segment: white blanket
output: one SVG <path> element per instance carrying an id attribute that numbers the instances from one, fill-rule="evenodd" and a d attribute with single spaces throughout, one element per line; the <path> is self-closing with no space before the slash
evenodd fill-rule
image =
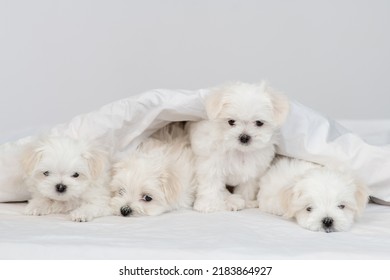
<path id="1" fill-rule="evenodd" d="M 57 135 L 67 135 L 77 138 L 84 138 L 99 141 L 111 149 L 113 156 L 119 158 L 135 147 L 146 137 L 159 128 L 172 121 L 198 120 L 206 117 L 203 104 L 204 97 L 208 94 L 208 90 L 189 91 L 181 90 L 154 90 L 111 103 L 96 111 L 75 117 L 68 123 L 55 126 L 49 133 Z M 294 101 L 291 101 L 291 110 L 286 122 L 281 129 L 281 141 L 277 151 L 282 154 L 308 160 L 319 163 L 348 163 L 353 171 L 369 186 L 371 195 L 385 201 L 390 201 L 390 141 L 381 145 L 370 145 L 361 138 L 328 118 Z M 13 201 L 22 201 L 28 199 L 29 195 L 20 179 L 21 169 L 19 162 L 21 151 L 33 137 L 28 137 L 13 142 L 0 145 L 0 202 Z"/>

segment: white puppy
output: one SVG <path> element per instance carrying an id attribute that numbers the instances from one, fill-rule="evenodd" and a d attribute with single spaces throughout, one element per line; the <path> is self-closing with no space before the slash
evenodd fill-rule
<path id="1" fill-rule="evenodd" d="M 260 179 L 260 189 L 258 195 L 259 207 L 262 211 L 290 218 L 295 217 L 299 225 L 309 230 L 330 232 L 335 231 L 344 231 L 350 228 L 354 220 L 364 209 L 368 201 L 368 192 L 364 185 L 357 183 L 356 179 L 349 173 L 300 160 L 283 157 L 277 157 L 275 162 L 266 174 Z"/>
<path id="2" fill-rule="evenodd" d="M 85 222 L 97 217 L 111 214 L 109 205 L 110 195 L 109 186 L 110 174 L 108 157 L 103 150 L 83 140 L 76 140 L 65 137 L 49 137 L 39 141 L 36 145 L 27 151 L 23 159 L 23 163 L 26 173 L 26 183 L 32 195 L 32 199 L 29 201 L 24 214 L 33 215 L 44 215 L 54 213 L 69 213 L 72 220 L 79 222 Z"/>
<path id="3" fill-rule="evenodd" d="M 174 210 L 185 208 L 191 208 L 194 200 L 194 188 L 193 157 L 188 138 L 184 134 L 183 128 L 177 125 L 164 128 L 142 143 L 138 149 L 126 159 L 114 165 L 113 176 L 111 187 L 113 194 L 111 204 L 114 214 L 125 216 L 146 216 L 157 215 Z"/>
<path id="4" fill-rule="evenodd" d="M 274 157 L 277 131 L 286 118 L 289 106 L 287 98 L 275 92 L 264 83 L 257 84 L 236 83 L 214 89 L 205 100 L 205 107 L 208 119 L 188 124 L 192 148 L 196 157 L 197 192 L 194 209 L 203 212 L 211 212 L 225 210 L 239 210 L 243 208 L 253 206 L 249 202 L 255 200 L 258 188 L 258 179 L 269 166 Z M 225 185 L 234 186 L 234 195 L 230 194 L 226 189 Z"/>

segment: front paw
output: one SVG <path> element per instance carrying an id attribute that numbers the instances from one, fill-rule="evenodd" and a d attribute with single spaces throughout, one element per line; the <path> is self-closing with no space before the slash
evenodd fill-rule
<path id="1" fill-rule="evenodd" d="M 25 215 L 34 216 L 39 216 L 46 215 L 50 213 L 49 209 L 44 208 L 34 204 L 28 203 L 25 209 L 24 208 L 24 213 Z"/>
<path id="2" fill-rule="evenodd" d="M 90 215 L 84 211 L 80 210 L 81 209 L 76 209 L 70 213 L 70 217 L 72 221 L 77 222 L 87 222 L 92 220 L 93 219 L 92 215 Z"/>
<path id="3" fill-rule="evenodd" d="M 197 211 L 205 213 L 210 213 L 220 211 L 225 211 L 226 209 L 226 205 L 223 200 L 204 199 L 205 198 L 201 199 L 197 198 L 194 204 L 194 209 Z"/>
<path id="4" fill-rule="evenodd" d="M 44 211 L 44 209 L 34 206 L 27 205 L 24 211 L 24 214 L 27 215 L 37 216 L 46 215 L 48 214 L 48 211 Z"/>
<path id="5" fill-rule="evenodd" d="M 245 200 L 240 196 L 242 195 L 236 195 L 232 194 L 234 195 L 229 195 L 226 199 L 226 206 L 227 210 L 232 211 L 236 211 L 241 210 L 245 208 Z"/>

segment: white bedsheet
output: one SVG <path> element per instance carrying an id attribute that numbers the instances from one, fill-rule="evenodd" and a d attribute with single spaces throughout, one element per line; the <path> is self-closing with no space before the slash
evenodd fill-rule
<path id="1" fill-rule="evenodd" d="M 23 203 L 0 205 L 0 259 L 390 259 L 390 212 L 388 206 L 370 204 L 361 218 L 350 231 L 330 233 L 312 232 L 301 228 L 293 221 L 260 212 L 256 209 L 250 209 L 237 212 L 224 212 L 204 214 L 189 210 L 174 212 L 155 217 L 130 218 L 116 217 L 103 217 L 87 223 L 76 223 L 69 221 L 64 215 L 53 215 L 42 217 L 22 216 Z"/>

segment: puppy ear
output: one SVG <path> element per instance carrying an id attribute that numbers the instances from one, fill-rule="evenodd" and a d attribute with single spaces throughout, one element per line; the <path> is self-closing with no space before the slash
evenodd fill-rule
<path id="1" fill-rule="evenodd" d="M 293 203 L 293 200 L 298 198 L 299 197 L 299 193 L 294 192 L 294 186 L 289 186 L 291 187 L 285 188 L 280 192 L 281 203 L 282 209 L 283 207 L 284 214 L 283 216 L 287 218 L 291 218 L 295 216 L 296 210 Z"/>
<path id="2" fill-rule="evenodd" d="M 278 126 L 282 125 L 287 117 L 289 110 L 289 101 L 287 97 L 268 86 L 264 81 L 260 86 L 264 92 L 268 93 L 268 94 L 271 99 L 273 105 L 274 117 L 275 121 Z"/>
<path id="3" fill-rule="evenodd" d="M 368 188 L 362 183 L 357 181 L 356 186 L 355 198 L 356 202 L 356 212 L 357 216 L 360 216 L 365 208 L 368 202 L 369 198 Z"/>
<path id="4" fill-rule="evenodd" d="M 349 208 L 356 213 L 356 217 L 360 216 L 365 208 L 369 200 L 369 192 L 368 188 L 360 179 L 350 168 L 347 163 L 341 162 L 330 162 L 326 165 L 332 165 L 330 168 L 342 174 L 346 177 L 350 185 L 354 185 L 356 189 L 354 195 L 355 202 L 351 201 L 351 203 L 346 203 L 351 207 Z"/>
<path id="5" fill-rule="evenodd" d="M 168 169 L 163 171 L 163 172 L 160 176 L 161 185 L 167 201 L 170 204 L 175 204 L 179 198 L 180 188 L 181 188 L 178 177 L 176 175 L 172 170 Z"/>
<path id="6" fill-rule="evenodd" d="M 112 166 L 110 173 L 112 178 L 113 177 L 117 175 L 116 174 L 120 173 L 121 171 L 127 167 L 127 162 L 125 161 L 120 161 L 116 163 Z"/>
<path id="7" fill-rule="evenodd" d="M 98 147 L 92 147 L 88 152 L 83 155 L 83 156 L 87 161 L 88 167 L 91 175 L 94 179 L 98 178 L 101 174 L 103 172 L 105 172 L 105 169 L 108 168 L 108 157 L 107 153 L 100 148 Z"/>
<path id="8" fill-rule="evenodd" d="M 214 91 L 210 93 L 210 95 L 206 97 L 205 102 L 205 107 L 208 118 L 208 119 L 212 120 L 216 118 L 218 116 L 226 102 L 225 94 L 223 88 L 215 90 Z"/>
<path id="9" fill-rule="evenodd" d="M 41 159 L 43 153 L 43 149 L 39 147 L 31 145 L 31 146 L 26 148 L 24 152 L 22 153 L 22 157 L 21 162 L 23 169 L 27 175 L 31 175 L 35 167 Z"/>

